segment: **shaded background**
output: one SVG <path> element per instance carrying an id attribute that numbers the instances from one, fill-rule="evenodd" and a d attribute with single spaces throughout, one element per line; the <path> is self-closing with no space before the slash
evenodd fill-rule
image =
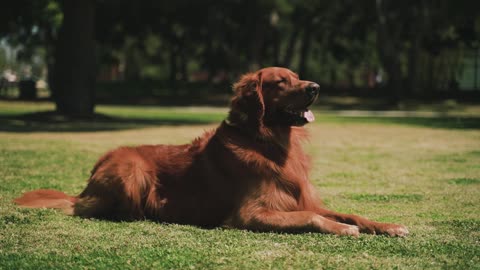
<path id="1" fill-rule="evenodd" d="M 267 66 L 284 66 L 298 72 L 302 78 L 319 82 L 324 95 L 344 97 L 355 96 L 377 98 L 394 107 L 407 99 L 428 100 L 446 99 L 478 102 L 480 95 L 480 1 L 417 0 L 413 1 L 376 0 L 346 1 L 300 0 L 296 1 L 278 0 L 243 1 L 239 0 L 174 1 L 78 0 L 63 1 L 47 0 L 19 0 L 2 3 L 0 10 L 0 69 L 2 73 L 0 96 L 7 99 L 53 99 L 57 113 L 70 116 L 93 116 L 95 104 L 103 103 L 150 104 L 225 104 L 231 93 L 230 85 L 242 73 Z"/>

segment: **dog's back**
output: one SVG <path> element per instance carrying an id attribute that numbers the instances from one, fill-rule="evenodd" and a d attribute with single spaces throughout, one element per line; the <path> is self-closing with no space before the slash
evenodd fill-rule
<path id="1" fill-rule="evenodd" d="M 80 216 L 102 218 L 117 220 L 134 220 L 147 218 L 160 221 L 209 226 L 219 226 L 233 206 L 233 193 L 239 191 L 235 189 L 234 178 L 223 165 L 225 158 L 225 150 L 214 131 L 206 133 L 201 137 L 186 145 L 147 145 L 136 147 L 123 147 L 110 152 L 100 158 L 93 170 L 87 186 L 78 197 L 74 207 L 74 214 Z"/>

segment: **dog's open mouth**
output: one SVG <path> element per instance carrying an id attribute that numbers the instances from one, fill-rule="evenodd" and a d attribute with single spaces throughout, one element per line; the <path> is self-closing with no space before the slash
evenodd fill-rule
<path id="1" fill-rule="evenodd" d="M 315 117 L 313 113 L 310 109 L 306 108 L 307 109 L 284 109 L 284 121 L 289 123 L 291 125 L 298 126 L 302 126 L 315 120 Z"/>

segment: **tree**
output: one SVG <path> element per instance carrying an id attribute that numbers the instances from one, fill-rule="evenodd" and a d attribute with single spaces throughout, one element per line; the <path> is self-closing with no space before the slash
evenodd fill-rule
<path id="1" fill-rule="evenodd" d="M 46 56 L 49 69 L 49 82 L 56 108 L 57 112 L 71 116 L 89 116 L 93 114 L 94 108 L 94 96 L 96 69 L 95 43 L 94 39 L 95 27 L 94 22 L 95 0 L 70 1 L 40 0 L 36 1 L 20 0 L 10 2 L 2 7 L 6 16 L 1 19 L 0 33 L 6 36 L 10 44 L 23 44 L 23 50 L 22 55 L 28 54 L 34 47 L 39 46 L 46 48 Z"/>
<path id="2" fill-rule="evenodd" d="M 70 116 L 89 116 L 93 114 L 94 110 L 94 101 L 96 74 L 96 67 L 95 44 L 94 36 L 95 30 L 94 18 L 95 14 L 95 4 L 94 0 L 83 0 L 79 1 L 65 0 L 62 6 L 64 17 L 58 38 L 55 48 L 55 57 L 50 84 L 56 106 L 57 112 Z"/>
<path id="3" fill-rule="evenodd" d="M 475 22 L 478 18 L 479 3 L 469 1 L 455 1 L 441 0 L 433 2 L 426 0 L 407 0 L 403 1 L 381 0 L 376 0 L 377 22 L 377 40 L 378 54 L 388 75 L 390 88 L 397 99 L 407 94 L 411 94 L 419 96 L 431 95 L 435 89 L 448 87 L 454 76 L 459 65 L 454 63 L 459 61 L 461 47 L 470 47 L 479 36 L 475 31 Z"/>
<path id="4" fill-rule="evenodd" d="M 405 15 L 405 9 L 397 12 L 398 8 L 405 7 L 402 3 L 394 7 L 396 1 L 382 0 L 376 0 L 377 22 L 377 46 L 379 55 L 382 63 L 388 75 L 388 86 L 392 92 L 394 99 L 397 100 L 401 98 L 403 94 L 402 73 L 400 60 L 401 48 L 402 45 L 401 38 L 404 26 L 405 25 L 400 22 L 402 14 Z"/>

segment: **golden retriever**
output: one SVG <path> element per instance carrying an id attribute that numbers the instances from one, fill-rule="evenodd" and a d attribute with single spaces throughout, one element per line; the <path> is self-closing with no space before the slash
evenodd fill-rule
<path id="1" fill-rule="evenodd" d="M 314 232 L 356 236 L 361 232 L 394 236 L 405 236 L 409 233 L 405 226 L 376 222 L 353 214 L 341 214 L 324 208 L 316 195 L 313 187 L 308 178 L 310 162 L 301 145 L 307 134 L 303 126 L 315 119 L 309 107 L 317 98 L 320 86 L 313 82 L 300 80 L 298 75 L 286 68 L 270 67 L 243 75 L 233 87 L 235 92 L 228 117 L 217 129 L 207 132 L 187 145 L 146 145 L 135 147 L 122 147 L 107 153 L 94 166 L 87 186 L 80 195 L 73 197 L 55 190 L 39 190 L 26 193 L 15 201 L 22 206 L 59 208 L 76 216 L 118 220 L 132 220 L 149 219 L 163 222 L 189 224 L 205 227 L 225 226 L 256 231 L 299 232 Z"/>

